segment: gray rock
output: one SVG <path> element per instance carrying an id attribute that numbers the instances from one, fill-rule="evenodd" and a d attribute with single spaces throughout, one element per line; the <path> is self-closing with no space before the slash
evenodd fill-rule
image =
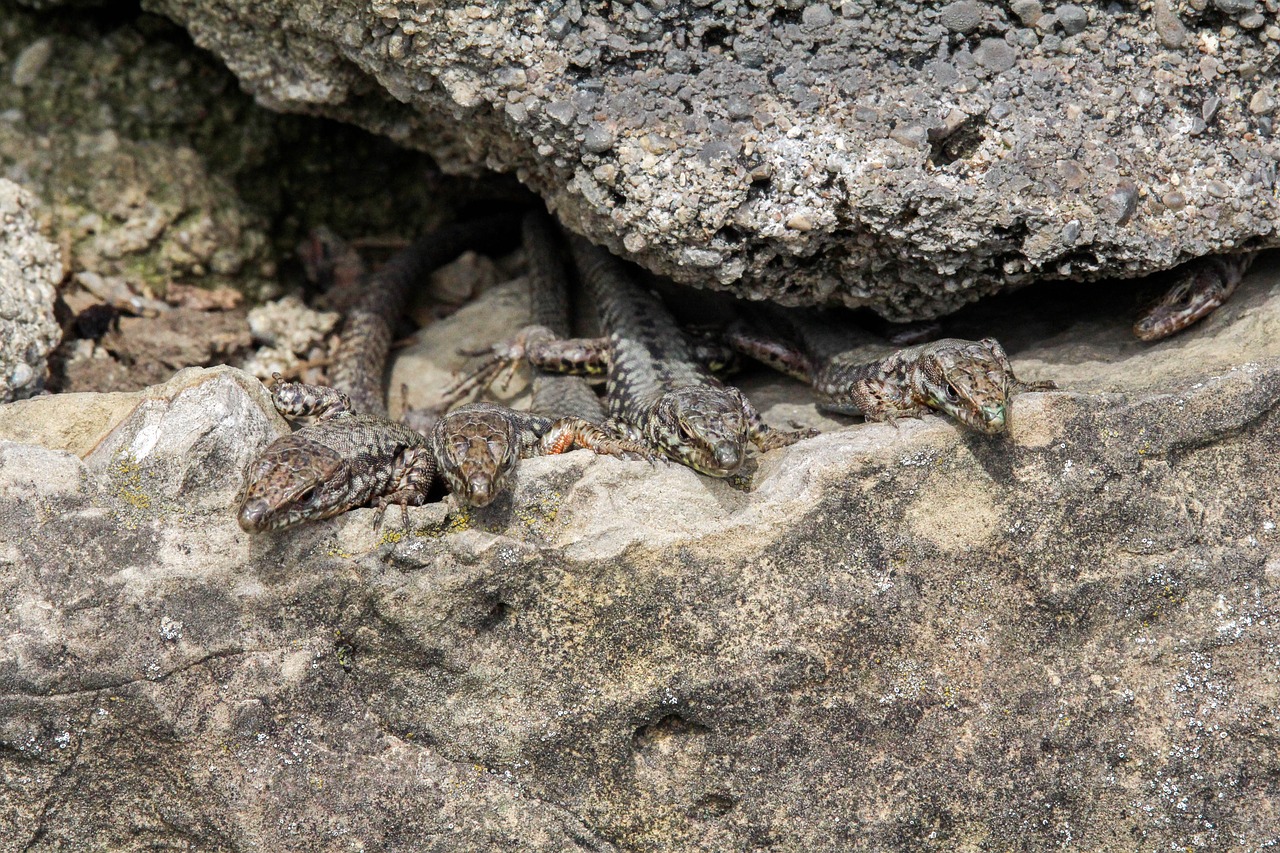
<path id="1" fill-rule="evenodd" d="M 892 427 L 822 419 L 794 382 L 757 377 L 746 388 L 772 421 L 821 424 L 832 432 L 760 458 L 748 491 L 677 468 L 573 454 L 524 463 L 512 497 L 471 515 L 432 503 L 375 531 L 370 509 L 283 533 L 251 538 L 235 525 L 233 508 L 246 460 L 284 429 L 257 383 L 230 369 L 185 371 L 147 393 L 43 397 L 0 407 L 0 835 L 15 849 L 307 849 L 737 851 L 760 845 L 807 851 L 959 849 L 1111 849 L 1262 849 L 1275 834 L 1273 779 L 1258 770 L 1274 730 L 1274 654 L 1280 639 L 1280 480 L 1274 447 L 1280 399 L 1280 275 L 1273 261 L 1246 278 L 1235 300 L 1195 330 L 1154 347 L 1135 342 L 1114 309 L 1133 294 L 1098 289 L 1099 308 L 1062 335 L 1055 304 L 1038 297 L 970 321 L 1010 343 L 1025 378 L 1056 378 L 1064 391 L 1016 397 L 1009 436 L 979 439 L 936 417 Z M 500 287 L 471 308 L 487 322 L 512 295 Z M 449 319 L 437 331 L 456 335 L 467 320 Z"/>
<path id="2" fill-rule="evenodd" d="M 263 105 L 351 120 L 431 152 L 450 171 L 490 166 L 518 173 L 573 228 L 652 269 L 690 283 L 792 302 L 844 301 L 899 318 L 938 315 L 994 291 L 1045 278 L 1129 275 L 1166 268 L 1181 258 L 1224 250 L 1250 240 L 1273 243 L 1278 204 L 1270 187 L 1254 180 L 1280 153 L 1238 91 L 1255 88 L 1257 70 L 1275 65 L 1279 41 L 1222 27 L 1191 9 L 1182 24 L 1162 0 L 1146 15 L 1125 3 L 1089 23 L 1084 4 L 1066 4 L 1041 17 L 1033 3 L 1009 7 L 975 1 L 877 4 L 833 3 L 706 3 L 618 4 L 616 14 L 519 0 L 500 7 L 396 2 L 329 9 L 290 0 L 147 0 L 146 6 L 184 24 L 198 43 L 220 56 Z M 1145 211 L 1121 225 L 1106 214 L 1103 200 L 1124 176 L 1185 175 L 1189 205 L 1181 211 Z M 940 159 L 927 147 L 904 147 L 889 137 L 892 127 L 927 121 L 943 102 L 975 118 L 966 145 Z M 1053 175 L 1060 159 L 1096 159 L 1105 152 L 1116 161 L 1065 197 Z M 1186 108 L 1217 95 L 1224 103 L 1213 132 L 1188 138 Z M 978 37 L 979 45 L 957 44 L 938 56 L 939 39 L 948 26 Z M 740 157 L 698 156 L 731 134 L 741 140 Z M 1232 188 L 1230 213 L 1204 191 L 1210 175 Z M 1059 239 L 1064 223 L 1079 217 L 1088 243 L 1069 247 Z M 990 175 L 1023 175 L 1027 184 L 1014 193 Z M 1195 44 L 1202 35 L 1215 43 L 1212 57 L 1174 45 Z M 1123 94 L 1145 86 L 1155 102 L 1143 107 Z M 821 224 L 807 232 L 784 227 L 796 215 Z M 998 120 L 987 115 L 1000 102 L 1017 108 Z M 1080 110 L 1064 122 L 1063 103 Z"/>
<path id="3" fill-rule="evenodd" d="M 1039 0 L 1011 0 L 1010 9 L 1019 19 L 1024 26 L 1031 27 L 1035 25 L 1043 13 L 1043 8 Z"/>
<path id="4" fill-rule="evenodd" d="M 1085 9 L 1075 4 L 1063 4 L 1055 8 L 1055 13 L 1064 31 L 1069 35 L 1075 35 L 1084 31 L 1088 24 L 1088 16 Z"/>
<path id="5" fill-rule="evenodd" d="M 956 0 L 942 8 L 940 12 L 940 22 L 951 31 L 961 33 L 968 33 L 978 28 L 982 21 L 984 6 L 975 0 Z"/>
<path id="6" fill-rule="evenodd" d="M 54 317 L 55 285 L 63 277 L 59 249 L 40 234 L 34 214 L 35 198 L 10 181 L 0 178 L 0 403 L 30 396 L 41 390 L 48 373 L 47 358 L 61 338 L 61 331 Z"/>

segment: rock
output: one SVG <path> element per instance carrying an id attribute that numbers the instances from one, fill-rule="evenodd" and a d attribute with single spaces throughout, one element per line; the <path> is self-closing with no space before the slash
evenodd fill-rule
<path id="1" fill-rule="evenodd" d="M 1068 35 L 1076 35 L 1084 31 L 1088 24 L 1088 16 L 1085 9 L 1075 4 L 1062 4 L 1055 9 L 1055 13 L 1061 26 Z"/>
<path id="2" fill-rule="evenodd" d="M 940 13 L 940 22 L 951 31 L 961 33 L 968 33 L 978 28 L 981 23 L 984 8 L 982 3 L 971 0 L 956 0 L 941 8 Z"/>
<path id="3" fill-rule="evenodd" d="M 1090 21 L 1088 4 L 1002 4 L 965 0 L 876 4 L 793 2 L 554 5 L 521 0 L 502 5 L 387 2 L 330 9 L 291 0 L 147 0 L 146 6 L 186 25 L 196 42 L 221 57 L 263 105 L 353 121 L 433 154 L 449 170 L 465 172 L 487 167 L 513 172 L 543 196 L 564 223 L 653 270 L 689 283 L 796 303 L 844 301 L 900 320 L 941 315 L 987 294 L 1046 278 L 1136 275 L 1249 242 L 1274 243 L 1278 204 L 1267 175 L 1280 152 L 1266 125 L 1242 97 L 1279 58 L 1277 41 L 1222 24 L 1218 9 L 1156 2 L 1148 14 L 1127 3 Z M 1165 175 L 1185 175 L 1186 208 L 1142 210 L 1120 224 L 1104 202 L 1119 180 L 1133 179 L 1146 194 Z M 892 130 L 935 123 L 940 103 L 972 117 L 953 152 L 899 143 Z M 1214 131 L 1188 136 L 1187 106 L 1221 98 Z M 1056 163 L 1074 157 L 1096 165 L 1083 185 L 1066 191 L 1056 177 Z M 1072 219 L 1080 219 L 1084 241 L 1070 245 L 1059 236 Z M 1226 206 L 1205 191 L 1210 179 L 1232 188 Z M 809 232 L 784 227 L 798 213 L 820 224 Z M 1142 106 L 1127 94 L 1142 87 L 1153 101 Z"/>
<path id="4" fill-rule="evenodd" d="M 55 287 L 63 273 L 59 249 L 40 234 L 35 217 L 35 198 L 11 182 L 0 177 L 0 403 L 30 396 L 41 391 L 48 374 L 48 356 L 61 339 L 61 331 L 54 317 Z"/>
<path id="5" fill-rule="evenodd" d="M 1274 650 L 1280 642 L 1280 481 L 1274 446 L 1280 415 L 1280 273 L 1273 259 L 1248 276 L 1233 301 L 1194 330 L 1156 346 L 1137 343 L 1118 316 L 1134 294 L 1113 285 L 1098 287 L 1066 328 L 1062 308 L 1081 288 L 1024 291 L 956 319 L 1005 340 L 1024 378 L 1056 378 L 1064 391 L 1016 397 L 1008 437 L 973 437 L 936 416 L 891 427 L 820 418 L 795 382 L 749 375 L 745 388 L 771 421 L 825 424 L 829 433 L 759 458 L 749 490 L 678 468 L 574 454 L 525 462 L 514 495 L 474 514 L 431 503 L 375 531 L 371 509 L 260 538 L 240 531 L 233 514 L 245 462 L 284 429 L 259 385 L 234 369 L 188 370 L 141 394 L 45 396 L 0 408 L 0 838 L 30 849 L 745 850 L 761 845 L 804 851 L 963 849 L 976 837 L 990 849 L 1089 849 L 1261 849 L 1275 834 L 1272 781 L 1258 770 L 1274 730 Z M 499 287 L 477 304 L 487 319 L 508 295 Z"/>
<path id="6" fill-rule="evenodd" d="M 369 235 L 410 237 L 444 218 L 442 199 L 459 194 L 420 153 L 398 150 L 387 140 L 317 119 L 276 115 L 256 106 L 217 59 L 192 48 L 187 33 L 160 18 L 123 7 L 107 15 L 35 14 L 8 2 L 0 18 L 0 172 L 38 197 L 47 234 L 65 251 L 70 273 L 123 279 L 135 293 L 162 298 L 170 281 L 206 287 L 231 286 L 259 301 L 280 295 L 276 263 L 292 260 L 281 252 L 312 226 L 325 222 L 349 239 Z M 22 85 L 9 85 L 16 73 Z"/>

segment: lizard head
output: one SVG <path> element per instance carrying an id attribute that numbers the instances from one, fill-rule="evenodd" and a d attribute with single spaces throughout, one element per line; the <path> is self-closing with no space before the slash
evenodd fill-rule
<path id="1" fill-rule="evenodd" d="M 483 404 L 471 404 L 447 413 L 437 422 L 432 433 L 432 442 L 441 475 L 458 501 L 464 505 L 482 507 L 494 501 L 520 458 L 520 441 L 510 420 Z"/>
<path id="2" fill-rule="evenodd" d="M 934 342 L 934 351 L 922 357 L 917 367 L 917 379 L 929 406 L 951 416 L 965 425 L 982 433 L 993 434 L 1003 432 L 1007 427 L 1007 408 L 1014 382 L 1012 368 L 1002 346 L 995 339 L 987 338 L 977 342 L 959 340 Z M 936 346 L 947 343 L 951 346 Z"/>
<path id="3" fill-rule="evenodd" d="M 1179 331 L 1212 312 L 1228 298 L 1239 280 L 1225 274 L 1222 265 L 1202 262 L 1188 265 L 1176 282 L 1155 301 L 1142 311 L 1133 328 L 1135 336 L 1144 341 L 1155 341 Z"/>
<path id="4" fill-rule="evenodd" d="M 283 529 L 304 521 L 327 518 L 351 508 L 345 498 L 350 480 L 350 469 L 338 453 L 332 449 L 294 433 L 275 440 L 246 472 L 246 486 L 238 514 L 238 523 L 247 533 Z"/>
<path id="5" fill-rule="evenodd" d="M 741 395 L 736 389 L 701 386 L 689 386 L 665 393 L 654 408 L 645 431 L 647 439 L 675 460 L 709 476 L 726 477 L 735 473 L 743 464 L 748 442 L 748 424 Z"/>

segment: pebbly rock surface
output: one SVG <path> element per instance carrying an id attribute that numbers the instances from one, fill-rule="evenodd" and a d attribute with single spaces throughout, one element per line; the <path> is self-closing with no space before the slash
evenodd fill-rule
<path id="1" fill-rule="evenodd" d="M 55 286 L 62 277 L 63 270 L 58 248 L 42 236 L 37 225 L 34 198 L 12 182 L 0 178 L 0 403 L 31 396 L 41 390 L 48 373 L 48 356 L 61 340 L 61 331 L 54 317 Z"/>
<path id="2" fill-rule="evenodd" d="M 473 514 L 432 503 L 374 529 L 371 509 L 276 534 L 249 537 L 233 521 L 244 464 L 284 428 L 257 382 L 232 369 L 187 370 L 142 393 L 56 395 L 0 408 L 0 849 L 742 851 L 1143 849 L 1259 850 L 1280 833 L 1275 650 L 1280 644 L 1280 453 L 1280 268 L 1264 259 L 1229 306 L 1189 333 L 1153 347 L 1133 341 L 1114 301 L 1095 293 L 1093 313 L 1015 299 L 967 322 L 1005 340 L 1024 379 L 1057 378 L 1063 391 L 1016 397 L 1008 437 L 978 438 L 935 416 L 893 427 L 819 418 L 802 388 L 785 380 L 749 375 L 744 386 L 770 421 L 823 424 L 830 432 L 758 459 L 749 489 L 679 468 L 574 454 L 526 462 L 511 497 Z M 475 336 L 466 311 L 433 325 L 413 359 Z M 492 290 L 477 315 L 518 317 L 509 287 Z"/>
<path id="3" fill-rule="evenodd" d="M 390 0 L 329 6 L 286 0 L 145 0 L 144 6 L 182 23 L 197 43 L 220 57 L 261 104 L 348 120 L 429 152 L 450 170 L 497 169 L 513 173 L 547 199 L 567 225 L 652 269 L 682 281 L 792 303 L 864 304 L 895 320 L 938 316 L 990 293 L 1038 279 L 1142 275 L 1203 254 L 1277 242 L 1274 126 L 1280 34 L 1276 0 L 1153 0 L 1120 4 L 1042 2 L 799 0 L 598 2 L 419 3 Z"/>

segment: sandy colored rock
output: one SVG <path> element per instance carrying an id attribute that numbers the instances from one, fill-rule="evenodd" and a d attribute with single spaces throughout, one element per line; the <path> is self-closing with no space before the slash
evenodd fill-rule
<path id="1" fill-rule="evenodd" d="M 0 837 L 32 849 L 347 849 L 648 851 L 1014 849 L 1259 849 L 1280 829 L 1274 780 L 1257 769 L 1273 764 L 1280 572 L 1275 437 L 1280 400 L 1280 357 L 1269 329 L 1280 317 L 1273 263 L 1249 274 L 1230 307 L 1181 337 L 1156 346 L 1133 343 L 1116 307 L 1132 297 L 1100 288 L 1092 310 L 1069 315 L 1019 294 L 958 318 L 1005 340 L 1024 378 L 1057 378 L 1064 390 L 1016 397 L 1007 437 L 977 437 L 936 416 L 894 427 L 819 417 L 799 385 L 759 373 L 743 383 L 769 420 L 826 424 L 828 433 L 756 459 L 749 489 L 680 468 L 574 454 L 526 461 L 509 496 L 480 511 L 458 513 L 446 502 L 410 509 L 410 528 L 372 526 L 372 509 L 277 534 L 250 538 L 233 521 L 244 463 L 284 429 L 258 383 L 234 369 L 186 370 L 103 419 L 86 459 L 59 449 L 66 439 L 0 431 L 0 803 Z M 64 420 L 126 398 L 68 395 L 0 407 L 0 423 Z M 510 284 L 435 327 L 442 344 L 475 319 L 491 322 L 520 285 Z"/>

